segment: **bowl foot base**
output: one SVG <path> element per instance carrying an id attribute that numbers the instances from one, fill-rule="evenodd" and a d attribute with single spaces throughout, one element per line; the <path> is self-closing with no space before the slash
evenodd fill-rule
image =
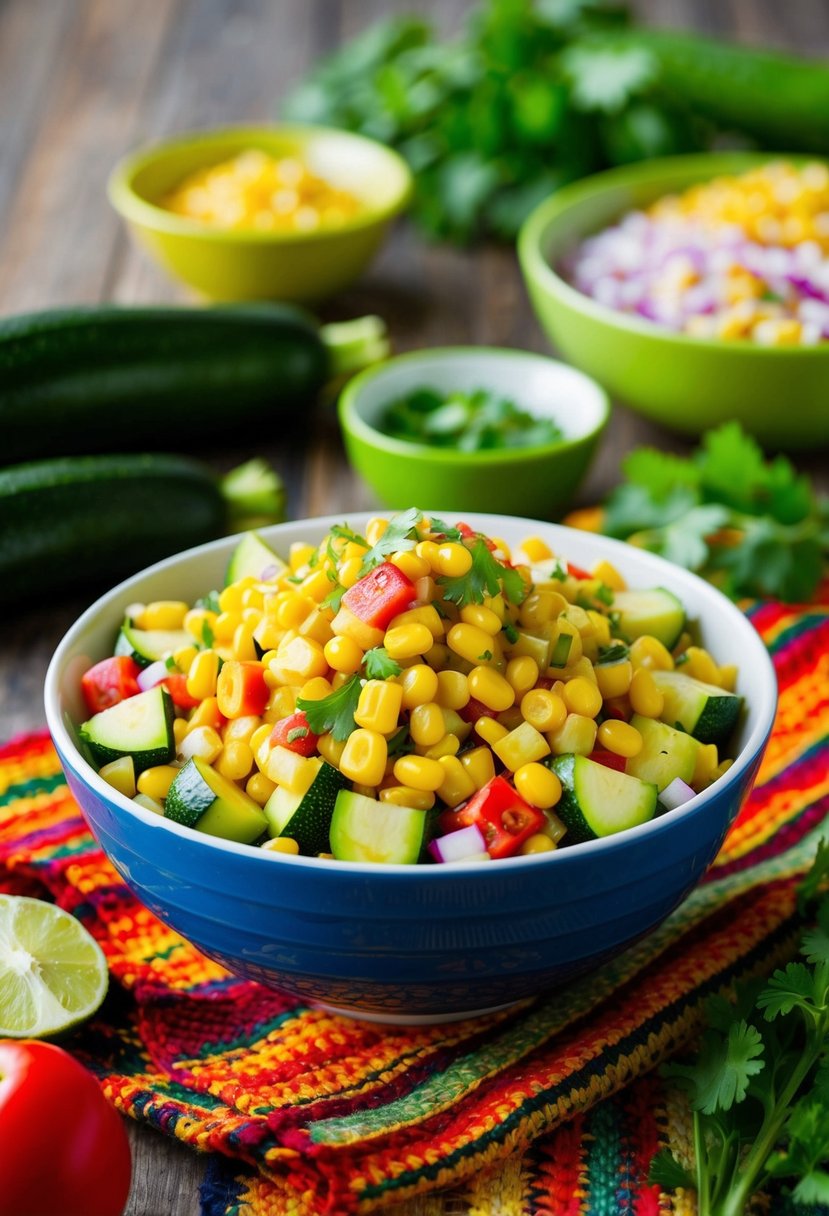
<path id="1" fill-rule="evenodd" d="M 488 1007 L 454 1012 L 439 1012 L 423 1014 L 398 1014 L 381 1011 L 361 1011 L 357 1009 L 337 1006 L 321 1002 L 313 1002 L 313 1007 L 344 1017 L 381 1024 L 393 1025 L 428 1026 L 454 1022 L 502 1011 L 514 1007 L 522 1002 L 516 1001 Z"/>

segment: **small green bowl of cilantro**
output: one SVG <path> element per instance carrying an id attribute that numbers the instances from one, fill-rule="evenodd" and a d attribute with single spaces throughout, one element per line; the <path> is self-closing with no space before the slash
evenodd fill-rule
<path id="1" fill-rule="evenodd" d="M 484 510 L 552 519 L 566 511 L 588 469 L 611 409 L 606 394 L 591 378 L 555 360 L 523 351 L 483 347 L 449 347 L 404 354 L 367 370 L 350 381 L 339 398 L 339 416 L 348 457 L 383 505 L 394 506 L 407 501 L 431 501 L 442 507 L 462 511 Z"/>

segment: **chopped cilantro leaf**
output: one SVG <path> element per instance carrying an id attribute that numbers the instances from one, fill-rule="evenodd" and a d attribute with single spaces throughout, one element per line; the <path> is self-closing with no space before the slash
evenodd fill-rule
<path id="1" fill-rule="evenodd" d="M 614 601 L 614 595 L 612 589 L 604 583 L 600 583 L 599 587 L 595 592 L 595 598 L 604 605 L 610 607 Z"/>
<path id="2" fill-rule="evenodd" d="M 221 610 L 219 602 L 219 592 L 216 590 L 212 590 L 195 601 L 195 607 L 205 609 L 218 614 Z"/>
<path id="3" fill-rule="evenodd" d="M 478 656 L 478 661 L 483 662 L 487 662 L 492 660 L 493 655 L 491 650 L 487 649 L 482 654 Z"/>
<path id="4" fill-rule="evenodd" d="M 329 608 L 336 613 L 340 608 L 342 599 L 347 589 L 337 582 L 334 587 L 330 590 L 321 603 L 321 607 Z"/>
<path id="5" fill-rule="evenodd" d="M 172 655 L 168 655 L 164 660 L 166 669 L 169 671 L 174 672 L 178 671 L 178 666 L 175 660 Z"/>
<path id="6" fill-rule="evenodd" d="M 557 559 L 555 564 L 550 571 L 549 576 L 550 579 L 563 582 L 568 578 L 566 567 Z"/>
<path id="7" fill-rule="evenodd" d="M 387 746 L 389 756 L 397 756 L 411 753 L 414 749 L 414 744 L 411 738 L 408 725 L 404 724 L 388 741 Z"/>
<path id="8" fill-rule="evenodd" d="M 330 732 L 335 740 L 342 741 L 346 740 L 356 727 L 354 716 L 361 690 L 361 679 L 355 674 L 339 688 L 324 698 L 317 700 L 310 700 L 299 697 L 295 708 L 304 712 L 311 731 L 318 735 Z"/>
<path id="9" fill-rule="evenodd" d="M 213 647 L 215 639 L 215 634 L 208 621 L 205 620 L 202 625 L 201 636 L 203 647 L 209 649 Z"/>
<path id="10" fill-rule="evenodd" d="M 448 541 L 459 542 L 463 540 L 463 533 L 457 528 L 448 524 L 438 517 L 434 516 L 429 517 L 432 533 L 443 535 Z"/>
<path id="11" fill-rule="evenodd" d="M 506 621 L 502 628 L 502 631 L 505 635 L 509 643 L 513 644 L 517 642 L 519 638 L 519 632 L 512 622 Z"/>
<path id="12" fill-rule="evenodd" d="M 402 669 L 396 661 L 389 657 L 385 647 L 381 646 L 370 649 L 364 655 L 365 673 L 368 679 L 384 680 L 399 675 Z"/>
<path id="13" fill-rule="evenodd" d="M 462 607 L 471 603 L 483 603 L 485 598 L 495 596 L 503 590 L 506 599 L 513 604 L 520 604 L 526 596 L 526 588 L 523 580 L 517 570 L 503 565 L 493 556 L 482 537 L 478 537 L 472 548 L 472 567 L 465 575 L 453 578 L 441 577 L 436 581 L 443 587 L 443 598 Z"/>
<path id="14" fill-rule="evenodd" d="M 423 517 L 423 513 L 415 508 L 410 509 L 393 517 L 389 522 L 387 529 L 365 556 L 360 569 L 360 577 L 364 576 L 375 566 L 380 564 L 395 552 L 408 550 L 414 547 L 418 540 L 410 534 L 414 533 L 417 525 Z"/>
<path id="15" fill-rule="evenodd" d="M 334 524 L 330 530 L 330 535 L 334 537 L 346 540 L 348 542 L 358 544 L 367 548 L 369 547 L 364 537 L 356 533 L 349 528 L 347 524 Z"/>
<path id="16" fill-rule="evenodd" d="M 598 665 L 613 664 L 626 660 L 629 656 L 629 648 L 623 644 L 619 643 L 609 646 L 599 646 L 598 651 L 598 657 L 597 661 Z"/>

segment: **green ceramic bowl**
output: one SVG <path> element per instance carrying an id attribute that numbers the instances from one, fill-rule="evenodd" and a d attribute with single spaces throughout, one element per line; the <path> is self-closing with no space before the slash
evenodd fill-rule
<path id="1" fill-rule="evenodd" d="M 704 340 L 665 331 L 650 322 L 613 311 L 574 289 L 552 267 L 585 237 L 617 221 L 626 211 L 643 207 L 659 197 L 724 173 L 739 173 L 771 159 L 767 154 L 720 153 L 673 158 L 612 170 L 565 188 L 540 204 L 528 218 L 519 234 L 518 253 L 526 285 L 537 316 L 551 341 L 567 360 L 596 378 L 611 395 L 638 412 L 690 436 L 733 418 L 769 448 L 797 449 L 829 443 L 829 341 L 817 347 L 771 348 L 744 341 Z"/>
<path id="2" fill-rule="evenodd" d="M 398 356 L 355 377 L 344 389 L 339 399 L 339 414 L 348 457 L 383 505 L 392 507 L 409 502 L 431 502 L 438 508 L 463 511 L 481 510 L 550 519 L 564 513 L 584 476 L 609 416 L 609 400 L 597 384 L 576 370 L 544 356 L 508 349 L 458 347 L 434 349 Z M 555 418 L 565 436 L 556 444 L 468 453 L 395 439 L 377 429 L 387 405 L 421 387 L 469 392 L 484 388 L 515 401 L 520 407 L 539 416 Z"/>
<path id="3" fill-rule="evenodd" d="M 313 304 L 338 292 L 359 276 L 379 247 L 391 220 L 405 207 L 411 192 L 411 174 L 405 162 L 393 151 L 374 141 L 347 132 L 319 127 L 243 127 L 185 135 L 128 156 L 115 167 L 109 182 L 109 198 L 137 238 L 166 271 L 209 299 L 226 301 L 269 299 Z M 364 205 L 357 215 L 343 226 L 306 233 L 265 233 L 254 231 L 225 231 L 178 216 L 158 204 L 160 199 L 190 173 L 254 147 L 277 156 L 297 156 L 315 173 L 357 196 Z"/>

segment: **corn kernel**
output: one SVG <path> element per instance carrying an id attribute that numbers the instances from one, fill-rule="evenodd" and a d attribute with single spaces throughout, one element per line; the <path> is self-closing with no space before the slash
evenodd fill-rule
<path id="1" fill-rule="evenodd" d="M 595 675 L 598 688 L 601 695 L 604 700 L 616 698 L 626 695 L 630 687 L 633 675 L 633 667 L 629 660 L 623 660 L 615 663 L 600 664 L 595 667 Z"/>
<path id="2" fill-rule="evenodd" d="M 242 622 L 243 618 L 240 612 L 224 612 L 219 614 L 216 618 L 214 625 L 214 634 L 216 639 L 222 642 L 231 642 L 235 631 Z"/>
<path id="3" fill-rule="evenodd" d="M 521 698 L 527 692 L 535 686 L 539 675 L 539 668 L 537 662 L 530 656 L 517 656 L 508 661 L 505 672 L 505 677 L 513 689 L 517 698 Z"/>
<path id="4" fill-rule="evenodd" d="M 188 694 L 192 697 L 200 701 L 215 695 L 219 668 L 219 657 L 215 650 L 207 649 L 198 653 L 192 664 L 187 675 L 186 686 Z"/>
<path id="5" fill-rule="evenodd" d="M 407 755 L 399 758 L 394 765 L 394 777 L 402 785 L 411 787 L 415 789 L 433 792 L 437 790 L 443 782 L 445 777 L 445 772 L 439 761 L 422 756 L 414 755 Z"/>
<path id="6" fill-rule="evenodd" d="M 708 684 L 719 685 L 719 669 L 707 651 L 695 646 L 689 646 L 685 652 L 685 661 L 681 667 L 684 674 Z"/>
<path id="7" fill-rule="evenodd" d="M 176 718 L 173 723 L 173 732 L 175 745 L 177 750 L 179 745 L 187 733 L 189 728 L 189 722 L 182 718 Z"/>
<path id="8" fill-rule="evenodd" d="M 281 685 L 273 690 L 269 698 L 262 716 L 265 723 L 271 724 L 288 716 L 295 711 L 298 692 L 297 686 Z"/>
<path id="9" fill-rule="evenodd" d="M 438 762 L 443 771 L 443 780 L 437 790 L 439 796 L 449 807 L 456 806 L 473 795 L 477 787 L 472 776 L 456 756 L 447 755 L 439 758 Z"/>
<path id="10" fill-rule="evenodd" d="M 556 850 L 556 843 L 547 835 L 543 833 L 536 833 L 529 837 L 521 846 L 518 853 L 523 856 L 542 854 Z"/>
<path id="11" fill-rule="evenodd" d="M 436 743 L 422 750 L 422 754 L 428 758 L 437 760 L 445 756 L 453 756 L 457 754 L 460 749 L 461 740 L 457 734 L 449 732 L 440 740 Z"/>
<path id="12" fill-rule="evenodd" d="M 338 768 L 345 745 L 345 740 L 336 740 L 331 733 L 325 733 L 317 740 L 317 750 L 320 756 L 333 766 Z"/>
<path id="13" fill-rule="evenodd" d="M 292 542 L 289 548 L 288 559 L 288 563 L 290 568 L 293 573 L 309 563 L 316 551 L 312 545 L 302 542 Z"/>
<path id="14" fill-rule="evenodd" d="M 391 628 L 385 634 L 384 645 L 390 658 L 398 660 L 421 656 L 431 649 L 434 639 L 432 634 L 425 624 L 411 623 Z"/>
<path id="15" fill-rule="evenodd" d="M 417 556 L 423 561 L 428 563 L 431 571 L 438 573 L 438 560 L 439 546 L 434 541 L 426 540 L 416 544 L 414 551 Z"/>
<path id="16" fill-rule="evenodd" d="M 175 631 L 182 629 L 189 607 L 185 602 L 173 601 L 153 601 L 145 606 L 137 622 L 139 628 L 146 630 Z"/>
<path id="17" fill-rule="evenodd" d="M 463 577 L 471 569 L 473 560 L 471 552 L 462 543 L 449 542 L 438 545 L 435 560 L 430 562 L 440 575 L 449 578 Z"/>
<path id="18" fill-rule="evenodd" d="M 325 643 L 323 651 L 326 661 L 335 671 L 350 674 L 356 673 L 361 667 L 365 653 L 352 638 L 343 636 L 334 636 Z"/>
<path id="19" fill-rule="evenodd" d="M 402 705 L 405 709 L 413 709 L 419 706 L 436 700 L 439 688 L 439 678 L 436 672 L 426 664 L 417 664 L 405 669 L 400 678 L 400 684 L 403 690 Z"/>
<path id="20" fill-rule="evenodd" d="M 501 724 L 494 719 L 482 716 L 476 720 L 473 728 L 476 734 L 491 746 L 506 737 L 510 732 Z"/>
<path id="21" fill-rule="evenodd" d="M 232 741 L 226 744 L 215 763 L 216 770 L 231 781 L 240 781 L 245 779 L 250 773 L 254 765 L 254 759 L 253 752 L 249 744 L 243 741 Z"/>
<path id="22" fill-rule="evenodd" d="M 473 782 L 476 789 L 481 789 L 495 776 L 495 770 L 493 756 L 489 747 L 481 746 L 465 752 L 459 758 L 464 769 Z"/>
<path id="23" fill-rule="evenodd" d="M 469 689 L 467 676 L 461 672 L 448 669 L 436 672 L 437 682 L 437 691 L 433 699 L 445 709 L 450 709 L 456 711 L 467 705 L 471 695 Z"/>
<path id="24" fill-rule="evenodd" d="M 515 691 L 507 679 L 491 668 L 483 666 L 476 666 L 468 673 L 468 685 L 471 696 L 496 712 L 500 712 L 512 706 L 515 700 Z"/>
<path id="25" fill-rule="evenodd" d="M 428 747 L 437 744 L 447 732 L 443 710 L 436 702 L 430 701 L 415 706 L 410 713 L 409 727 L 411 738 L 415 743 Z"/>
<path id="26" fill-rule="evenodd" d="M 634 668 L 645 668 L 655 670 L 672 670 L 674 666 L 674 661 L 670 653 L 661 641 L 649 635 L 645 635 L 635 639 L 630 647 L 630 658 Z"/>
<path id="27" fill-rule="evenodd" d="M 245 791 L 251 799 L 260 806 L 264 806 L 276 789 L 276 785 L 266 777 L 264 773 L 260 772 L 255 772 L 248 780 L 245 787 Z"/>
<path id="28" fill-rule="evenodd" d="M 566 707 L 572 713 L 581 715 L 587 718 L 595 718 L 602 707 L 602 696 L 597 686 L 582 677 L 577 677 L 566 682 L 563 696 Z"/>
<path id="29" fill-rule="evenodd" d="M 180 769 L 171 765 L 160 765 L 146 769 L 137 776 L 136 787 L 138 792 L 162 802 L 166 799 L 172 784 Z"/>
<path id="30" fill-rule="evenodd" d="M 426 604 L 411 608 L 397 615 L 389 622 L 388 631 L 410 624 L 417 624 L 425 626 L 431 633 L 435 641 L 443 638 L 445 631 L 444 623 L 433 604 Z"/>
<path id="31" fill-rule="evenodd" d="M 367 624 L 353 614 L 345 605 L 342 605 L 331 623 L 332 633 L 337 636 L 350 637 L 364 652 L 383 645 L 384 631 Z"/>
<path id="32" fill-rule="evenodd" d="M 377 787 L 383 779 L 388 752 L 385 737 L 376 731 L 358 727 L 348 737 L 340 759 L 339 770 L 351 780 L 370 787 Z"/>
<path id="33" fill-rule="evenodd" d="M 415 552 L 409 550 L 394 553 L 389 560 L 394 565 L 414 583 L 419 579 L 430 574 L 431 568 L 430 563 L 423 558 L 419 557 Z"/>
<path id="34" fill-rule="evenodd" d="M 338 563 L 337 572 L 337 577 L 339 582 L 344 588 L 348 589 L 355 585 L 361 577 L 362 559 L 358 557 L 354 557 Z"/>
<path id="35" fill-rule="evenodd" d="M 397 727 L 402 704 L 403 688 L 398 684 L 381 680 L 368 680 L 362 687 L 354 717 L 359 726 L 383 735 L 393 732 Z"/>
<path id="36" fill-rule="evenodd" d="M 497 636 L 501 632 L 502 622 L 496 613 L 482 605 L 476 604 L 469 604 L 460 609 L 460 621 L 474 626 L 493 637 Z"/>
<path id="37" fill-rule="evenodd" d="M 338 691 L 344 684 L 348 683 L 351 677 L 349 673 L 341 672 L 335 672 L 331 679 L 332 691 Z"/>
<path id="38" fill-rule="evenodd" d="M 247 715 L 229 720 L 222 729 L 222 737 L 225 745 L 231 742 L 242 742 L 249 743 L 253 734 L 262 724 L 262 719 L 255 715 Z"/>
<path id="39" fill-rule="evenodd" d="M 476 626 L 462 622 L 452 626 L 447 636 L 447 643 L 451 650 L 474 665 L 479 663 L 490 662 L 493 656 L 494 640 L 492 636 Z"/>
<path id="40" fill-rule="evenodd" d="M 184 620 L 184 628 L 200 644 L 204 642 L 206 636 L 214 630 L 217 614 L 205 609 L 191 609 L 186 614 Z"/>
<path id="41" fill-rule="evenodd" d="M 562 796 L 561 784 L 556 774 L 544 765 L 533 761 L 519 766 L 514 773 L 514 782 L 517 790 L 528 803 L 540 809 L 547 809 L 557 804 Z"/>
<path id="42" fill-rule="evenodd" d="M 541 759 L 550 753 L 550 747 L 543 734 L 525 720 L 521 725 L 510 731 L 502 738 L 491 743 L 493 750 L 505 766 L 513 772 L 522 766 Z"/>
<path id="43" fill-rule="evenodd" d="M 300 850 L 298 842 L 290 836 L 278 836 L 265 841 L 261 847 L 264 851 L 280 855 L 298 855 Z"/>
<path id="44" fill-rule="evenodd" d="M 101 767 L 98 771 L 98 775 L 111 786 L 126 797 L 132 799 L 136 793 L 136 778 L 133 757 L 127 754 Z"/>
<path id="45" fill-rule="evenodd" d="M 635 757 L 642 750 L 643 740 L 641 733 L 628 723 L 613 719 L 608 719 L 599 726 L 597 739 L 600 746 L 617 755 L 627 758 Z"/>
<path id="46" fill-rule="evenodd" d="M 329 696 L 332 691 L 332 687 L 328 680 L 322 676 L 317 676 L 305 682 L 301 687 L 298 695 L 304 700 L 312 701 L 321 700 Z"/>
<path id="47" fill-rule="evenodd" d="M 696 753 L 694 770 L 690 784 L 697 791 L 701 791 L 713 782 L 719 761 L 717 748 L 715 744 L 700 745 Z"/>
<path id="48" fill-rule="evenodd" d="M 634 671 L 628 694 L 632 710 L 643 717 L 658 718 L 664 709 L 664 695 L 657 687 L 648 669 L 643 666 Z"/>
<path id="49" fill-rule="evenodd" d="M 521 543 L 521 549 L 531 564 L 539 563 L 547 560 L 553 558 L 553 553 L 548 544 L 541 538 L 537 536 L 533 536 L 524 539 Z"/>
<path id="50" fill-rule="evenodd" d="M 567 708 L 562 698 L 551 691 L 546 689 L 532 689 L 523 696 L 520 705 L 521 712 L 525 719 L 538 730 L 543 732 L 556 731 L 563 725 L 567 716 Z"/>
<path id="51" fill-rule="evenodd" d="M 526 596 L 519 609 L 519 621 L 524 628 L 532 631 L 540 625 L 555 621 L 567 607 L 567 602 L 564 597 L 557 592 L 545 590 L 537 590 Z"/>
<path id="52" fill-rule="evenodd" d="M 367 522 L 365 530 L 365 538 L 370 546 L 375 545 L 385 533 L 389 525 L 389 521 L 381 517 L 373 517 Z"/>
<path id="53" fill-rule="evenodd" d="M 383 788 L 379 791 L 379 801 L 399 806 L 423 810 L 431 810 L 435 803 L 435 794 L 428 790 L 418 789 L 403 785 L 396 785 Z"/>
<path id="54" fill-rule="evenodd" d="M 299 625 L 297 631 L 300 636 L 316 642 L 323 647 L 334 635 L 331 627 L 330 610 L 314 607 Z"/>

